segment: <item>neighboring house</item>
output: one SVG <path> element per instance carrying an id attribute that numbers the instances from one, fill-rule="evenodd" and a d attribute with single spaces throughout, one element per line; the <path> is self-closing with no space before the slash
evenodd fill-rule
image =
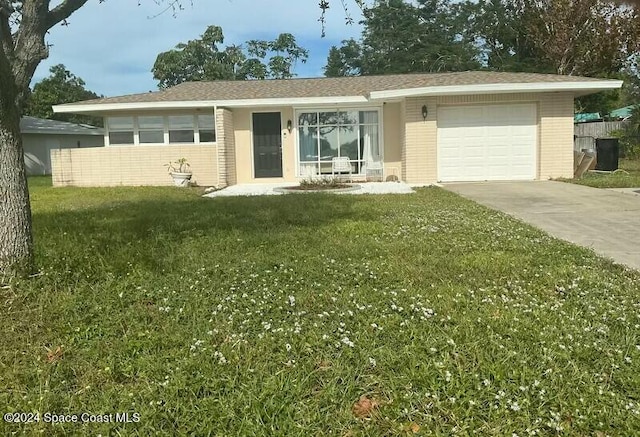
<path id="1" fill-rule="evenodd" d="M 54 151 L 53 180 L 55 185 L 155 185 L 171 183 L 163 164 L 184 157 L 190 162 L 196 183 L 207 186 L 223 186 L 241 183 L 272 182 L 293 182 L 305 178 L 333 174 L 333 157 L 348 157 L 353 176 L 365 179 L 371 170 L 382 171 L 385 179 L 391 176 L 415 185 L 452 181 L 531 180 L 573 176 L 574 97 L 621 87 L 623 81 L 565 76 L 522 73 L 462 72 L 310 79 L 195 82 L 181 84 L 163 91 L 94 100 L 55 106 L 54 112 L 88 114 L 105 117 L 105 148 Z"/>
<path id="2" fill-rule="evenodd" d="M 580 123 L 595 122 L 602 121 L 602 117 L 600 113 L 599 112 L 595 112 L 593 113 L 576 113 L 574 116 L 574 122 L 576 123 Z"/>
<path id="3" fill-rule="evenodd" d="M 51 175 L 51 151 L 60 149 L 75 148 L 104 146 L 104 133 L 102 129 L 87 125 L 81 125 L 59 121 L 26 116 L 21 119 L 20 128 L 22 135 L 26 170 L 28 175 Z"/>

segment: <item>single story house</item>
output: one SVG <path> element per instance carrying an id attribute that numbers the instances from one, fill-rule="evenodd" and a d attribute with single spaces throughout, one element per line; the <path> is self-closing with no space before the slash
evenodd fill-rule
<path id="1" fill-rule="evenodd" d="M 103 129 L 88 125 L 82 125 L 54 120 L 44 119 L 28 116 L 23 116 L 20 122 L 20 129 L 22 136 L 26 170 L 28 175 L 51 175 L 51 151 L 70 148 L 99 147 L 104 145 L 104 134 Z"/>
<path id="2" fill-rule="evenodd" d="M 366 178 L 376 173 L 384 179 L 395 178 L 417 185 L 452 181 L 531 180 L 573 176 L 574 97 L 621 87 L 623 81 L 559 75 L 470 71 L 466 72 L 275 80 L 188 82 L 162 91 L 93 100 L 54 106 L 54 112 L 98 115 L 105 117 L 104 149 L 61 150 L 54 153 L 53 180 L 55 185 L 155 185 L 172 183 L 163 164 L 185 157 L 191 165 L 194 179 L 199 185 L 220 187 L 240 183 L 289 182 L 336 173 L 336 161 L 355 178 Z"/>

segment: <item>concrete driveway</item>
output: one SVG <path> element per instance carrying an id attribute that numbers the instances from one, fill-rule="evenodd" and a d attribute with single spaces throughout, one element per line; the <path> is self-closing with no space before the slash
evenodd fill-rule
<path id="1" fill-rule="evenodd" d="M 504 212 L 524 221 L 554 236 L 591 249 L 599 254 L 636 269 L 640 269 L 640 196 L 602 189 L 598 189 L 566 183 L 550 181 L 537 181 L 535 182 L 493 182 L 444 184 L 444 188 L 491 208 Z"/>

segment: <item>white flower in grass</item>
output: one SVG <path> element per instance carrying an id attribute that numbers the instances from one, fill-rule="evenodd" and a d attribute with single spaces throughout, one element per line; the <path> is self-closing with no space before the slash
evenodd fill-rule
<path id="1" fill-rule="evenodd" d="M 377 363 L 375 359 L 371 357 L 369 358 L 369 362 L 372 367 L 376 367 L 377 365 Z"/>
<path id="2" fill-rule="evenodd" d="M 354 347 L 354 343 L 347 337 L 343 337 L 341 340 L 342 343 L 352 348 Z"/>
<path id="3" fill-rule="evenodd" d="M 484 378 L 483 383 L 485 386 L 489 386 L 491 385 L 491 381 L 487 379 L 485 379 Z"/>
<path id="4" fill-rule="evenodd" d="M 451 379 L 452 374 L 448 371 L 446 371 L 445 374 L 445 379 L 448 383 L 449 381 L 450 383 Z"/>
<path id="5" fill-rule="evenodd" d="M 285 346 L 285 347 L 287 351 L 291 351 L 292 347 L 291 345 L 287 343 Z"/>
<path id="6" fill-rule="evenodd" d="M 295 306 L 296 301 L 294 296 L 290 295 L 288 298 L 289 300 L 290 306 Z"/>
<path id="7" fill-rule="evenodd" d="M 510 406 L 511 410 L 516 411 L 516 412 L 520 410 L 521 409 L 518 403 L 514 401 L 515 402 L 512 402 Z"/>
<path id="8" fill-rule="evenodd" d="M 214 354 L 214 358 L 217 358 L 219 364 L 226 364 L 227 362 L 226 358 L 224 356 L 221 352 L 217 351 L 215 351 Z"/>

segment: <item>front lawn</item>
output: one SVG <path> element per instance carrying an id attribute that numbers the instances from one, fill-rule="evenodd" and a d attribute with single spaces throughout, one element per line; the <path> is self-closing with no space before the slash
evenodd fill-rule
<path id="1" fill-rule="evenodd" d="M 640 430 L 640 290 L 639 275 L 439 188 L 422 189 L 415 195 L 361 196 L 314 194 L 242 198 L 202 199 L 198 191 L 167 188 L 55 189 L 42 182 L 31 184 L 39 276 L 0 290 L 0 402 L 6 411 L 107 414 L 140 413 L 139 423 L 0 424 L 0 435 L 23 432 L 41 435 L 259 435 L 316 436 L 439 435 L 526 436 L 530 435 L 629 436 Z"/>
<path id="2" fill-rule="evenodd" d="M 563 180 L 564 181 L 597 188 L 635 188 L 640 187 L 640 160 L 635 160 L 621 159 L 619 166 L 620 170 L 613 173 L 608 174 L 589 172 L 585 173 L 582 178 Z"/>

